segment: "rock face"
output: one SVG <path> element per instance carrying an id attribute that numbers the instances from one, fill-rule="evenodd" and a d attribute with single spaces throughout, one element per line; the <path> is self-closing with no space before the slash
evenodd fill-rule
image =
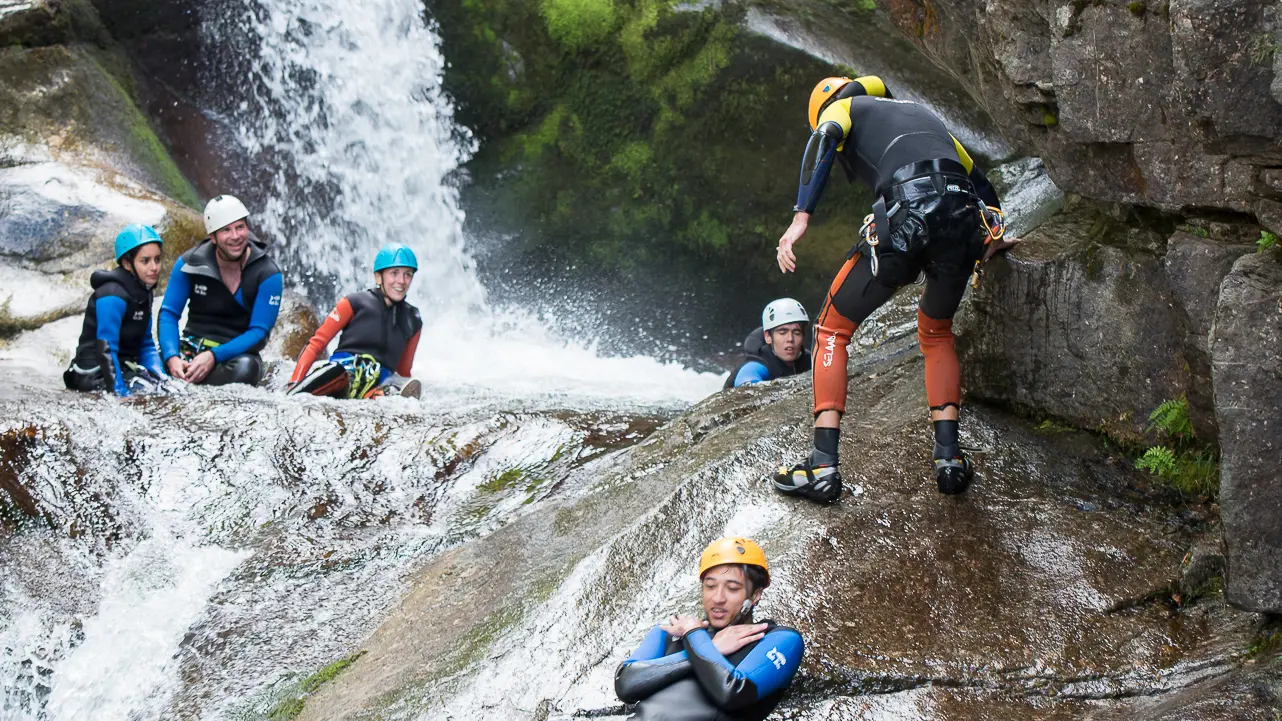
<path id="1" fill-rule="evenodd" d="M 1281 450 L 1279 410 L 1282 406 L 1282 267 L 1272 255 L 1254 254 L 1239 259 L 1221 287 L 1211 342 L 1211 358 L 1217 417 L 1221 430 L 1221 500 L 1228 565 L 1227 591 L 1230 602 L 1242 608 L 1282 614 L 1282 527 L 1278 509 L 1282 507 L 1282 477 L 1276 461 Z"/>
<path id="2" fill-rule="evenodd" d="M 878 0 L 893 22 L 939 65 L 955 75 L 1001 127 L 1004 135 L 1027 152 L 1044 158 L 1055 182 L 1065 191 L 1107 201 L 1142 204 L 1172 211 L 1195 207 L 1253 212 L 1263 220 L 1282 195 L 1267 179 L 1282 160 L 1276 139 L 1282 135 L 1281 53 L 1276 52 L 1280 19 L 1276 4 L 1267 0 L 1176 0 L 1172 2 L 1105 2 L 994 0 L 979 4 L 962 0 Z"/>
<path id="3" fill-rule="evenodd" d="M 1144 432 L 1149 412 L 1165 400 L 1187 396 L 1196 433 L 1206 441 L 1218 437 L 1212 394 L 1207 340 L 1220 282 L 1235 259 L 1251 250 L 1250 246 L 1219 242 L 1180 231 L 1167 238 L 1161 228 L 1128 227 L 1088 203 L 1079 202 L 1026 236 L 1026 242 L 1003 259 L 992 262 L 958 324 L 964 385 L 968 398 L 1005 404 L 1036 415 L 1058 416 L 1084 428 L 1102 429 L 1135 439 Z"/>

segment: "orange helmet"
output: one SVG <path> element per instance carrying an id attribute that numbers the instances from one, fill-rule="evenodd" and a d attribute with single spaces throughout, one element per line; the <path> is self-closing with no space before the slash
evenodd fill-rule
<path id="1" fill-rule="evenodd" d="M 819 116 L 823 108 L 834 95 L 853 80 L 845 77 L 829 77 L 819 82 L 812 91 L 809 102 L 809 121 L 813 131 L 817 129 Z"/>
<path id="2" fill-rule="evenodd" d="M 759 566 L 767 575 L 767 586 L 769 582 L 769 570 L 765 555 L 760 546 L 752 540 L 740 537 L 725 537 L 714 541 L 707 546 L 703 552 L 700 561 L 699 573 L 700 579 L 709 568 L 725 564 L 742 564 Z"/>

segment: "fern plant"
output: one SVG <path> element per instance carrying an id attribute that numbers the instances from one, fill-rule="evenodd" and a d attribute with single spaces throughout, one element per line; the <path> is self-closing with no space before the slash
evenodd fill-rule
<path id="1" fill-rule="evenodd" d="M 1196 435 L 1191 421 L 1189 405 L 1185 395 L 1178 398 L 1168 400 L 1159 405 L 1149 416 L 1148 431 L 1156 430 L 1164 434 L 1171 440 L 1186 443 L 1196 440 Z"/>
<path id="2" fill-rule="evenodd" d="M 1261 231 L 1259 239 L 1256 240 L 1257 252 L 1262 253 L 1274 247 L 1277 242 L 1277 238 L 1275 234 L 1267 231 Z"/>
<path id="3" fill-rule="evenodd" d="M 1144 470 L 1170 481 L 1176 474 L 1177 459 L 1174 451 L 1165 446 L 1152 446 L 1136 462 L 1135 467 L 1140 470 Z"/>
<path id="4" fill-rule="evenodd" d="M 1190 416 L 1190 410 L 1186 395 L 1161 403 L 1150 415 L 1147 430 L 1155 431 L 1164 437 L 1165 443 L 1150 447 L 1135 461 L 1135 467 L 1160 478 L 1169 486 L 1187 495 L 1213 497 L 1219 492 L 1219 460 L 1217 450 L 1198 441 Z"/>

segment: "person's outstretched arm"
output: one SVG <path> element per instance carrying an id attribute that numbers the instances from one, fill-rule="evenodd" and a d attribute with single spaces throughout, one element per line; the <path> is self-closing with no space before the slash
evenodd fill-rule
<path id="1" fill-rule="evenodd" d="M 691 668 L 686 652 L 682 651 L 666 656 L 662 655 L 667 644 L 668 634 L 656 625 L 647 635 L 638 649 L 617 668 L 615 678 L 615 688 L 618 698 L 625 703 L 634 703 L 645 698 L 690 674 Z"/>
<path id="2" fill-rule="evenodd" d="M 259 287 L 251 313 L 249 328 L 242 334 L 210 350 L 216 362 L 220 363 L 248 352 L 255 346 L 266 339 L 277 322 L 283 290 L 283 277 L 279 272 L 263 280 Z"/>
<path id="3" fill-rule="evenodd" d="M 327 317 L 310 339 L 307 345 L 300 355 L 289 382 L 296 383 L 302 380 L 307 374 L 315 361 L 337 334 L 347 326 L 353 315 L 353 310 L 348 299 L 345 297 L 339 300 L 335 308 Z"/>
<path id="4" fill-rule="evenodd" d="M 775 628 L 764 636 L 747 656 L 736 667 L 718 651 L 710 634 L 705 629 L 696 629 L 683 637 L 683 644 L 688 654 L 691 667 L 703 690 L 716 706 L 724 710 L 735 710 L 749 706 L 788 686 L 797 672 L 804 649 L 804 643 L 798 631 L 786 628 Z"/>

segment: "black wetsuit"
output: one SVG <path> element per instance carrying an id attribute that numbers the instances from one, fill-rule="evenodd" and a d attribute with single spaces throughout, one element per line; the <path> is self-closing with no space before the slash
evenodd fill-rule
<path id="1" fill-rule="evenodd" d="M 133 273 L 120 266 L 108 271 L 96 271 L 91 275 L 90 283 L 94 291 L 87 305 L 77 350 L 72 363 L 63 375 L 67 389 L 83 391 L 113 390 L 119 395 L 129 395 L 135 377 L 139 376 L 154 381 L 166 376 L 151 331 L 153 291 L 142 284 Z"/>
<path id="2" fill-rule="evenodd" d="M 621 701 L 635 705 L 627 718 L 631 721 L 760 721 L 768 717 L 781 700 L 800 665 L 804 644 L 798 631 L 765 621 L 768 625 L 766 636 L 726 657 L 717 651 L 708 632 L 699 628 L 677 641 L 657 626 L 652 629 L 636 652 L 617 669 L 614 688 Z"/>
<path id="3" fill-rule="evenodd" d="M 737 378 L 744 367 L 751 363 L 763 365 L 767 378 L 755 377 L 752 382 L 777 379 L 805 373 L 811 371 L 811 352 L 805 349 L 797 360 L 789 364 L 775 355 L 771 346 L 765 342 L 763 328 L 759 327 L 748 335 L 743 342 L 744 358 L 739 365 L 732 370 L 723 387 L 727 389 L 735 387 Z"/>
<path id="4" fill-rule="evenodd" d="M 918 335 L 926 361 L 927 393 L 931 409 L 960 404 L 960 378 L 950 326 L 978 260 L 982 259 L 987 239 L 981 205 L 1000 207 L 995 191 L 963 147 L 929 109 L 912 102 L 862 95 L 843 98 L 823 108 L 805 155 L 795 211 L 814 212 L 837 154 L 854 176 L 871 187 L 878 196 L 872 213 L 875 224 L 870 239 L 859 241 L 834 280 L 815 325 L 816 361 L 814 370 L 815 414 L 832 410 L 844 412 L 847 386 L 846 347 L 858 326 L 899 289 L 924 271 L 927 285 L 919 305 Z"/>

